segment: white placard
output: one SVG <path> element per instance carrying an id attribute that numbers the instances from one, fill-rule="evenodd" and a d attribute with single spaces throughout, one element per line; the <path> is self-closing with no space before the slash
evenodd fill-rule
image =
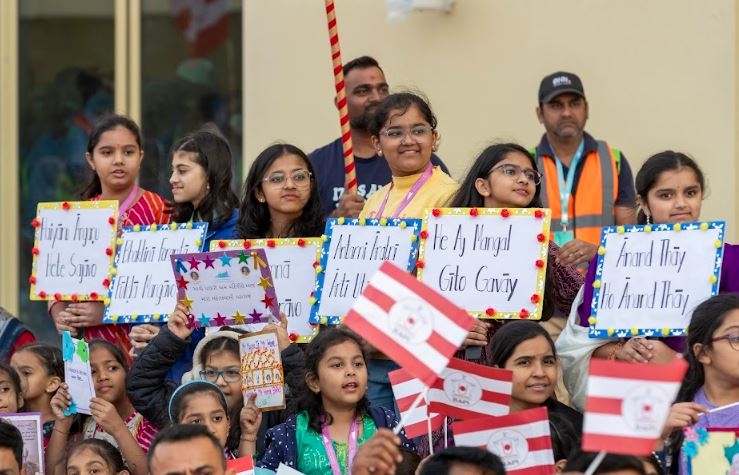
<path id="1" fill-rule="evenodd" d="M 316 291 L 311 313 L 311 322 L 318 323 L 338 324 L 349 310 L 357 297 L 362 293 L 370 278 L 386 260 L 409 272 L 414 269 L 417 256 L 418 238 L 421 223 L 420 219 L 372 219 L 365 220 L 337 218 L 330 218 L 327 223 L 320 262 L 316 269 Z"/>
<path id="2" fill-rule="evenodd" d="M 515 209 L 442 208 L 428 213 L 424 220 L 421 240 L 418 279 L 441 293 L 474 316 L 482 318 L 541 318 L 545 284 L 550 216 L 550 209 L 521 208 Z"/>
<path id="3" fill-rule="evenodd" d="M 117 225 L 118 201 L 99 201 L 44 203 L 38 203 L 37 217 L 32 222 L 35 229 L 35 242 L 33 250 L 33 269 L 30 279 L 31 285 L 30 296 L 31 300 L 103 300 L 108 291 L 111 264 L 115 248 Z"/>
<path id="4" fill-rule="evenodd" d="M 65 374 L 65 382 L 68 386 L 69 394 L 72 400 L 72 406 L 64 413 L 68 415 L 79 413 L 91 415 L 90 401 L 95 395 L 91 370 L 89 345 L 85 340 L 72 338 L 69 332 L 65 331 L 62 335 L 62 346 Z"/>
<path id="5" fill-rule="evenodd" d="M 197 223 L 176 223 L 160 225 L 124 227 L 122 234 L 119 239 L 115 261 L 115 272 L 107 299 L 103 323 L 122 323 L 158 321 L 173 311 L 177 301 L 177 288 L 169 255 L 200 252 L 208 223 Z"/>
<path id="6" fill-rule="evenodd" d="M 696 306 L 718 292 L 725 226 L 725 222 L 708 222 L 659 225 L 608 227 L 603 229 L 595 279 L 590 321 L 590 337 L 631 336 L 672 336 L 683 335 Z"/>
<path id="7" fill-rule="evenodd" d="M 7 422 L 16 427 L 19 431 L 23 440 L 23 447 L 21 468 L 25 470 L 25 475 L 42 475 L 45 473 L 44 469 L 43 422 L 41 413 L 15 413 L 11 414 L 0 414 L 0 420 Z"/>
<path id="8" fill-rule="evenodd" d="M 270 267 L 276 295 L 278 296 L 280 311 L 284 313 L 288 320 L 288 332 L 292 339 L 299 343 L 307 343 L 317 334 L 318 326 L 309 322 L 311 307 L 310 299 L 315 285 L 315 267 L 322 244 L 321 238 L 290 238 L 284 239 L 224 240 L 211 242 L 211 251 L 222 250 L 259 248 L 264 250 Z M 267 323 L 245 325 L 245 329 L 251 332 L 261 330 Z"/>

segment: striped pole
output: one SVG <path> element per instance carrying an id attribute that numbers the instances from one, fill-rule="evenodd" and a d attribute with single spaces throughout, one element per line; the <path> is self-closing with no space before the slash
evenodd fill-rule
<path id="1" fill-rule="evenodd" d="M 345 193 L 357 194 L 357 184 L 348 111 L 347 102 L 338 33 L 334 2 L 333 0 L 325 0 L 326 16 L 327 16 L 331 53 L 337 98 L 337 105 L 339 112 L 341 131 L 342 146 L 344 159 L 345 177 Z"/>

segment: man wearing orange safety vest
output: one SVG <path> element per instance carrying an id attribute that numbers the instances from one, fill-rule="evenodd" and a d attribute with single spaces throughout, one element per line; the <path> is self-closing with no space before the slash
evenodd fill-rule
<path id="1" fill-rule="evenodd" d="M 596 254 L 602 226 L 635 224 L 635 192 L 632 172 L 626 159 L 620 151 L 584 132 L 584 127 L 588 117 L 588 105 L 581 80 L 577 75 L 567 72 L 556 72 L 545 77 L 541 82 L 538 95 L 539 105 L 536 110 L 539 122 L 544 125 L 546 131 L 535 150 L 539 171 L 543 173 L 541 197 L 544 205 L 552 210 L 551 237 L 560 247 L 558 259 L 563 265 L 579 265 L 590 261 Z"/>

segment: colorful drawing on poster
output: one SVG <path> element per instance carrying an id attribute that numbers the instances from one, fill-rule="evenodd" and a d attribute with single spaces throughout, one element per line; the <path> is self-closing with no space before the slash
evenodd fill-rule
<path id="1" fill-rule="evenodd" d="M 540 319 L 542 314 L 548 253 L 550 220 L 550 209 L 523 208 L 438 208 L 427 211 L 420 234 L 420 246 L 417 278 L 441 293 L 477 318 L 515 319 Z"/>
<path id="2" fill-rule="evenodd" d="M 252 394 L 256 394 L 255 405 L 264 411 L 285 409 L 285 389 L 283 367 L 276 330 L 264 330 L 242 336 L 239 340 L 241 363 L 242 385 L 245 405 Z"/>
<path id="3" fill-rule="evenodd" d="M 593 288 L 589 334 L 591 338 L 646 336 L 675 336 L 684 335 L 694 308 L 701 302 L 718 293 L 723 251 L 725 224 L 722 220 L 713 222 L 605 227 L 602 233 Z"/>
<path id="4" fill-rule="evenodd" d="M 32 273 L 30 278 L 30 300 L 102 301 L 108 293 L 117 232 L 118 201 L 101 201 L 39 203 L 36 217 L 31 223 L 34 228 L 34 239 Z"/>
<path id="5" fill-rule="evenodd" d="M 78 413 L 90 415 L 90 400 L 95 397 L 95 393 L 90 363 L 90 358 L 89 345 L 85 340 L 73 338 L 69 332 L 65 331 L 62 335 L 62 350 L 65 373 L 65 382 L 68 386 L 68 391 L 72 401 L 72 405 L 64 414 L 69 415 Z"/>
<path id="6" fill-rule="evenodd" d="M 310 323 L 339 324 L 350 309 L 356 298 L 362 293 L 370 278 L 378 269 L 383 262 L 388 261 L 409 272 L 414 271 L 418 250 L 418 235 L 421 225 L 421 219 L 358 219 L 330 218 L 327 223 L 319 262 L 315 269 L 316 275 L 316 285 L 311 304 Z"/>
<path id="7" fill-rule="evenodd" d="M 718 474 L 739 475 L 739 440 L 737 436 L 739 428 L 721 428 L 689 427 L 683 429 L 684 437 L 682 451 L 688 461 L 688 473 L 695 475 L 711 475 Z"/>
<path id="8" fill-rule="evenodd" d="M 190 324 L 194 327 L 211 327 L 216 326 L 266 323 L 279 321 L 279 310 L 273 281 L 265 252 L 261 248 L 250 250 L 233 250 L 187 254 L 173 254 L 170 258 L 178 291 L 178 301 L 185 303 L 190 312 Z"/>
<path id="9" fill-rule="evenodd" d="M 6 414 L 0 413 L 0 420 L 7 422 L 16 427 L 19 431 L 23 440 L 22 462 L 21 468 L 25 470 L 25 475 L 41 475 L 45 473 L 44 466 L 44 450 L 43 427 L 42 413 L 28 413 Z"/>

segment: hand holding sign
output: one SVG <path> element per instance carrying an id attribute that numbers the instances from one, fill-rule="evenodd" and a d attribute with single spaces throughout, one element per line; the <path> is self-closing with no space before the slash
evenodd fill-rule
<path id="1" fill-rule="evenodd" d="M 194 327 L 189 324 L 189 310 L 182 301 L 177 303 L 175 310 L 170 315 L 167 324 L 168 329 L 176 336 L 184 340 L 188 338 L 192 334 Z"/>

